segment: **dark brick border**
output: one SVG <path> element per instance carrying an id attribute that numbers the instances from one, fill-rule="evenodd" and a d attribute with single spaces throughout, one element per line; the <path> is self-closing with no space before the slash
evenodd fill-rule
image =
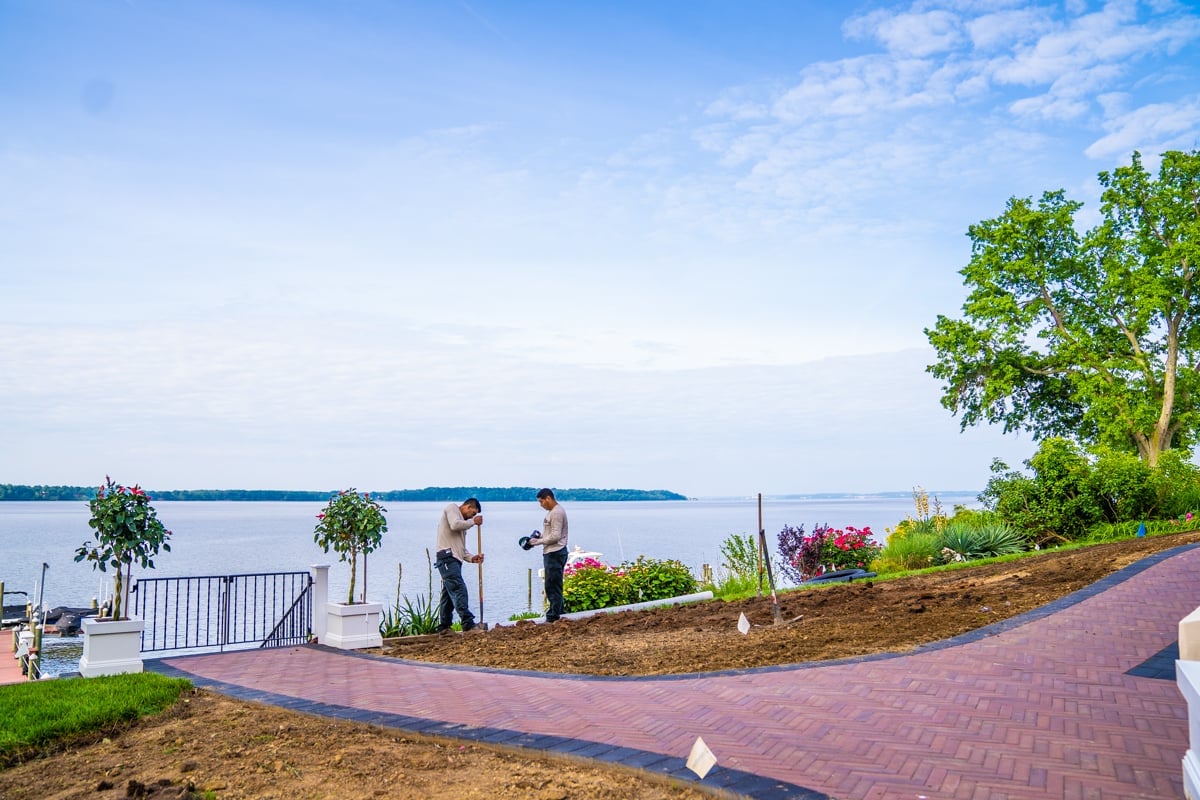
<path id="1" fill-rule="evenodd" d="M 579 739 L 486 727 L 472 727 L 409 716 L 323 703 L 248 688 L 200 677 L 157 659 L 144 661 L 146 669 L 168 676 L 189 679 L 193 684 L 239 699 L 271 705 L 303 713 L 375 725 L 420 734 L 477 742 L 502 749 L 542 751 L 553 757 L 582 762 L 601 762 L 648 774 L 653 777 L 700 788 L 722 798 L 768 800 L 831 800 L 829 795 L 796 785 L 717 765 L 701 781 L 686 765 L 686 760 L 657 753 Z"/>

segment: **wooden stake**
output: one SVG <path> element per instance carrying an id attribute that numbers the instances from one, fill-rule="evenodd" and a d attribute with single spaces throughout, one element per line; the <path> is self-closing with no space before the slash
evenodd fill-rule
<path id="1" fill-rule="evenodd" d="M 757 596 L 761 598 L 763 591 L 763 575 L 764 569 L 763 565 L 764 547 L 764 543 L 760 537 L 758 548 L 758 581 Z M 758 530 L 763 532 L 762 517 L 762 494 L 758 492 Z"/>
<path id="2" fill-rule="evenodd" d="M 487 629 L 484 623 L 484 606 L 483 583 L 483 564 L 482 561 L 478 564 L 479 570 L 478 582 L 479 602 L 479 624 L 483 626 L 483 630 Z M 477 555 L 482 554 L 482 550 L 481 523 L 477 523 Z"/>
<path id="3" fill-rule="evenodd" d="M 779 625 L 784 624 L 778 602 L 773 574 L 769 558 L 765 561 L 770 588 L 774 619 L 774 624 Z M 765 530 L 760 527 L 759 534 L 760 548 L 763 553 L 766 549 L 766 543 Z"/>

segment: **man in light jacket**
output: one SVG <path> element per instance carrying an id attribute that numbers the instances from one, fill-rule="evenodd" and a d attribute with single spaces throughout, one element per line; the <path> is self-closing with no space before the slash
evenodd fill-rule
<path id="1" fill-rule="evenodd" d="M 442 585 L 439 603 L 439 620 L 438 633 L 450 633 L 455 610 L 461 619 L 461 629 L 465 633 L 476 628 L 475 618 L 470 609 L 466 585 L 462 577 L 462 562 L 483 564 L 484 554 L 471 554 L 466 545 L 466 530 L 483 523 L 480 502 L 475 498 L 470 498 L 461 504 L 450 503 L 443 510 L 437 527 L 436 554 L 436 566 L 442 581 Z"/>

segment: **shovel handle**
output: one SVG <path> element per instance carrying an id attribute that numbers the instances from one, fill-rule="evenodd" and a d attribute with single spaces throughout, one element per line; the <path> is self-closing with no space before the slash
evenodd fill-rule
<path id="1" fill-rule="evenodd" d="M 483 566 L 482 561 L 478 563 L 479 569 L 478 579 L 479 585 L 478 594 L 479 592 L 479 623 L 482 624 L 484 620 L 483 572 Z M 477 523 L 477 554 L 482 554 L 482 546 L 481 523 Z"/>

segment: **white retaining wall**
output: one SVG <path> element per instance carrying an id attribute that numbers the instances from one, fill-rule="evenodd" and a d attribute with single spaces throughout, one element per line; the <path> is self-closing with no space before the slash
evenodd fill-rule
<path id="1" fill-rule="evenodd" d="M 1183 759 L 1183 776 L 1185 797 L 1189 800 L 1200 800 L 1200 723 L 1200 607 L 1179 622 L 1178 638 L 1180 657 L 1176 662 L 1176 677 L 1178 686 L 1187 703 L 1189 727 L 1189 747 Z"/>

